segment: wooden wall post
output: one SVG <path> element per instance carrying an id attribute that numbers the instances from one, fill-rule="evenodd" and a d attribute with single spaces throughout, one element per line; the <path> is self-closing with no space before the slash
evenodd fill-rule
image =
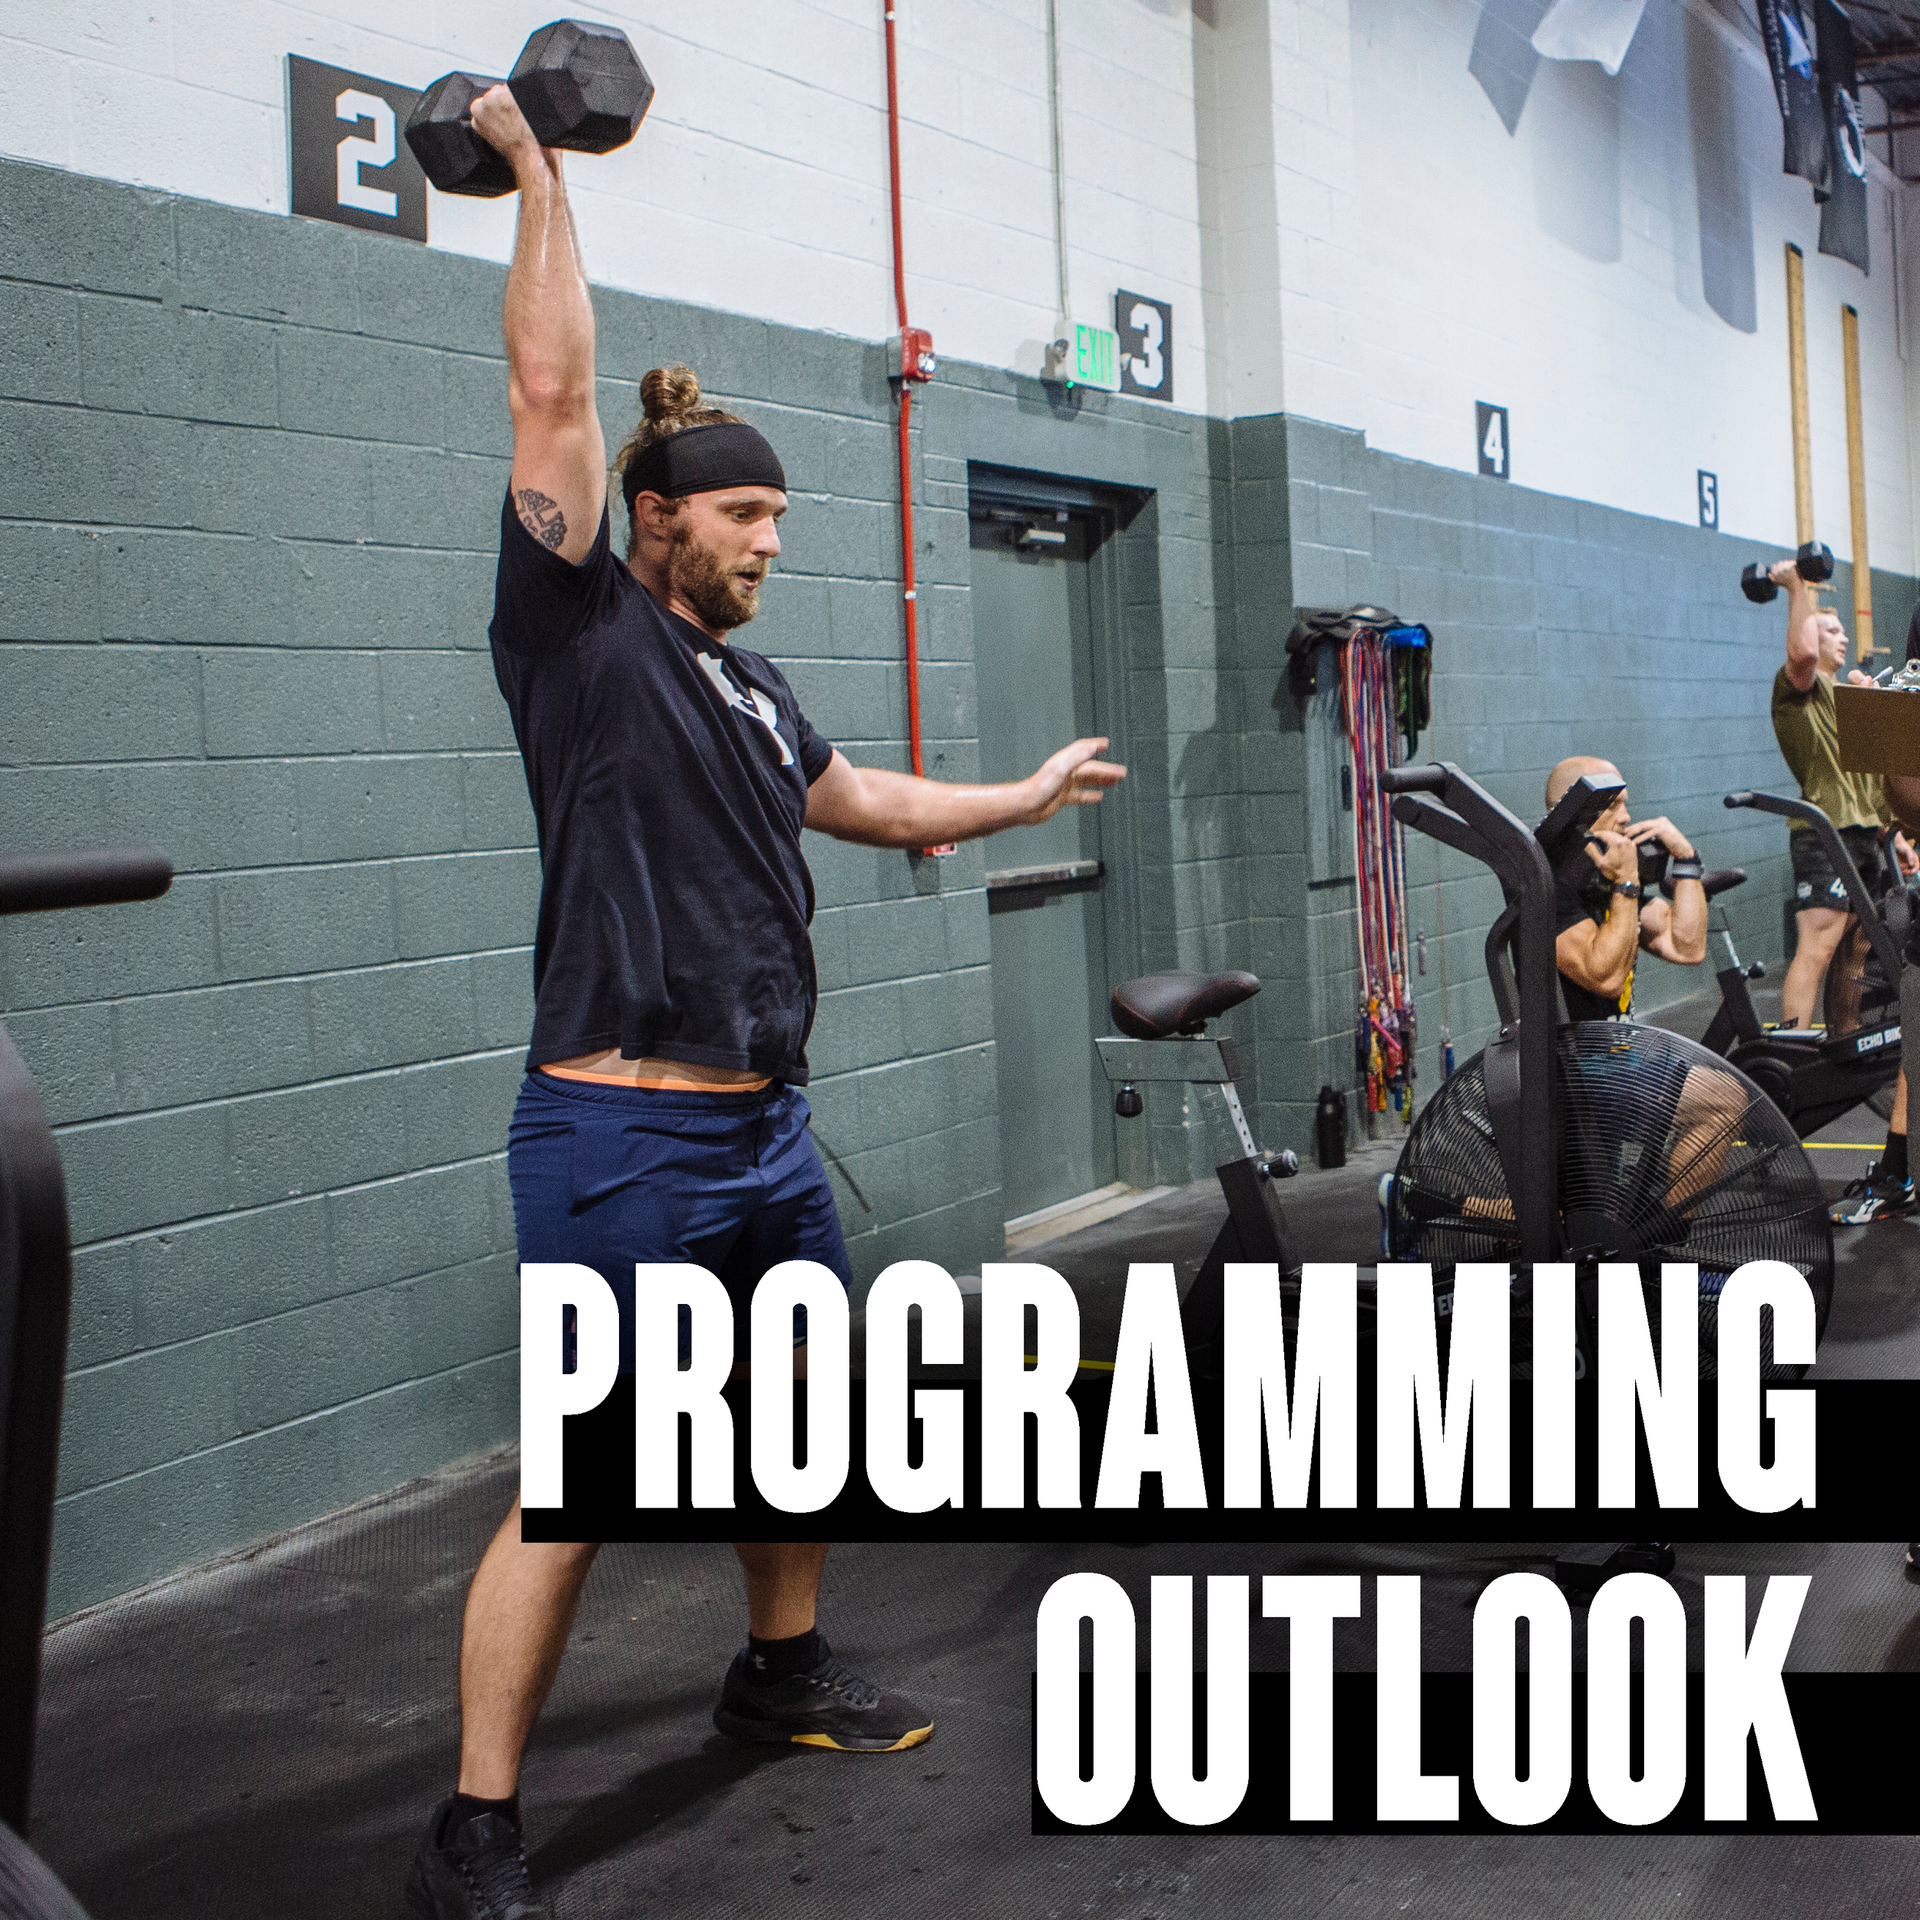
<path id="1" fill-rule="evenodd" d="M 1804 263 L 1801 249 L 1789 242 L 1786 247 L 1787 320 L 1789 352 L 1797 543 L 1804 545 L 1814 541 L 1814 529 L 1808 403 L 1806 337 L 1804 302 Z"/>
<path id="2" fill-rule="evenodd" d="M 1844 304 L 1841 311 L 1850 492 L 1853 581 L 1856 653 L 1863 666 L 1874 656 L 1871 570 L 1869 561 L 1857 309 Z"/>

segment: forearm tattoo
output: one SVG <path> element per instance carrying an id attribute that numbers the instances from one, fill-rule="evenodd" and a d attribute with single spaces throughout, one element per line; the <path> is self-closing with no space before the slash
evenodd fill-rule
<path id="1" fill-rule="evenodd" d="M 536 490 L 524 489 L 517 493 L 519 518 L 530 534 L 549 550 L 558 550 L 566 538 L 566 521 L 555 500 Z"/>

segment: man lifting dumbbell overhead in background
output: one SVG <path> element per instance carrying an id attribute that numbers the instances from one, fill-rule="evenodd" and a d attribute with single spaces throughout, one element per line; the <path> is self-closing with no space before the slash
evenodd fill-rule
<path id="1" fill-rule="evenodd" d="M 605 448 L 595 406 L 594 318 L 558 153 L 540 146 L 509 88 L 496 85 L 472 100 L 471 124 L 510 166 L 521 197 L 504 309 L 514 447 L 491 636 L 497 680 L 511 710 L 539 830 L 542 870 L 529 1069 L 510 1130 L 508 1164 L 522 1262 L 578 1262 L 600 1272 L 622 1303 L 622 1367 L 632 1369 L 634 1264 L 692 1262 L 720 1276 L 744 1318 L 751 1286 L 776 1262 L 809 1258 L 850 1279 L 834 1202 L 807 1130 L 805 1046 L 816 1002 L 802 825 L 866 845 L 911 849 L 982 835 L 1099 799 L 1126 771 L 1097 759 L 1104 740 L 1075 741 L 1022 782 L 965 788 L 852 764 L 813 732 L 779 670 L 726 637 L 756 614 L 788 502 L 780 460 L 755 428 L 700 401 L 690 369 L 656 368 L 641 382 L 645 417 L 619 458 L 631 545 L 624 567 L 611 553 Z M 523 1747 L 558 1667 L 595 1546 L 523 1542 L 517 1503 L 486 1552 L 467 1599 L 461 1662 L 462 1738 L 458 1793 L 435 1809 L 408 1879 L 409 1906 L 423 1920 L 533 1920 L 516 1790 Z M 930 1718 L 910 1700 L 864 1681 L 834 1659 L 814 1623 L 824 1544 L 741 1544 L 750 1640 L 725 1674 L 715 1724 L 738 1739 L 890 1752 L 927 1738 Z"/>
<path id="2" fill-rule="evenodd" d="M 1771 714 L 1776 738 L 1803 797 L 1826 812 L 1846 844 L 1870 896 L 1881 898 L 1893 875 L 1892 854 L 1910 871 L 1914 856 L 1895 832 L 1878 776 L 1844 773 L 1839 766 L 1833 683 L 1846 664 L 1849 641 L 1837 614 L 1817 602 L 1814 580 L 1804 574 L 1801 561 L 1781 561 L 1771 568 L 1766 578 L 1788 592 L 1786 656 L 1774 679 Z M 1852 920 L 1844 883 L 1834 871 L 1810 826 L 1795 822 L 1790 833 L 1796 916 L 1796 949 L 1782 985 L 1782 1019 L 1793 1027 L 1812 1023 L 1821 980 Z M 1853 684 L 1869 684 L 1857 668 L 1847 675 Z"/>
<path id="3" fill-rule="evenodd" d="M 1772 684 L 1772 718 L 1776 739 L 1803 797 L 1826 812 L 1846 845 L 1868 894 L 1878 902 L 1899 876 L 1920 864 L 1894 823 L 1880 776 L 1845 773 L 1839 766 L 1834 678 L 1846 667 L 1849 639 L 1836 613 L 1818 603 L 1815 588 L 1822 571 L 1807 566 L 1805 548 L 1800 559 L 1776 563 L 1765 578 L 1788 595 L 1785 659 Z M 1782 1020 L 1791 1028 L 1811 1025 L 1822 978 L 1854 923 L 1845 888 L 1811 827 L 1794 821 L 1789 838 L 1796 909 L 1796 945 L 1782 987 Z M 1897 1085 L 1884 1153 L 1832 1211 L 1835 1224 L 1859 1225 L 1912 1210 L 1913 1190 L 1907 1163 L 1905 1075 Z M 1857 668 L 1847 675 L 1852 684 L 1870 684 Z"/>

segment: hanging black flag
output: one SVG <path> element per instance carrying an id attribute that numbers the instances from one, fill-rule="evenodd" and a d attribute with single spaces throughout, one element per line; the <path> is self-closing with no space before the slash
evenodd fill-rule
<path id="1" fill-rule="evenodd" d="M 1837 0 L 1815 0 L 1820 91 L 1831 154 L 1827 194 L 1821 213 L 1819 252 L 1846 260 L 1865 272 L 1869 270 L 1869 248 L 1864 123 L 1859 104 L 1852 30 L 1849 16 Z"/>
<path id="2" fill-rule="evenodd" d="M 1756 0 L 1784 129 L 1783 171 L 1809 180 L 1818 195 L 1826 191 L 1830 175 L 1831 142 L 1815 67 L 1813 44 L 1798 0 Z"/>

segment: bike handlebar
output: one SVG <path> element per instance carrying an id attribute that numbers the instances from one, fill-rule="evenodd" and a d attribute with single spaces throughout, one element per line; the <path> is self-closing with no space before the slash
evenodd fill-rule
<path id="1" fill-rule="evenodd" d="M 146 900 L 163 895 L 170 887 L 174 870 L 167 856 L 154 849 L 112 849 L 53 854 L 0 856 L 0 914 L 14 914 Z"/>
<path id="2" fill-rule="evenodd" d="M 1438 762 L 1423 765 L 1384 769 L 1380 776 L 1382 790 L 1392 793 L 1421 792 L 1442 793 L 1446 787 L 1448 776 L 1446 768 Z"/>

